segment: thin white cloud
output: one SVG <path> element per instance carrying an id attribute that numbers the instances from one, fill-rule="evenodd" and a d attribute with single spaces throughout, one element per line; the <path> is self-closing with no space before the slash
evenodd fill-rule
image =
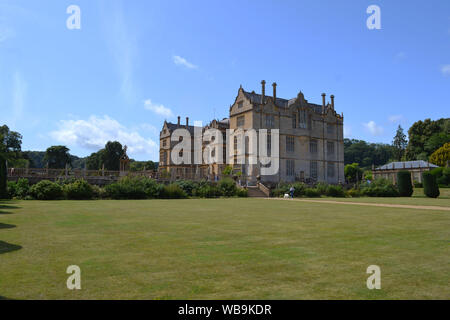
<path id="1" fill-rule="evenodd" d="M 383 134 L 384 130 L 381 126 L 378 126 L 374 121 L 370 121 L 367 123 L 363 123 L 363 125 L 367 131 L 371 134 L 375 136 L 378 136 Z"/>
<path id="2" fill-rule="evenodd" d="M 171 109 L 166 107 L 163 105 L 154 104 L 150 99 L 148 99 L 144 101 L 145 108 L 159 115 L 163 116 L 167 118 L 172 118 L 174 115 Z"/>
<path id="3" fill-rule="evenodd" d="M 390 116 L 389 116 L 388 120 L 392 123 L 396 123 L 401 121 L 402 119 L 403 121 L 403 115 L 392 115 Z"/>
<path id="4" fill-rule="evenodd" d="M 19 72 L 15 72 L 13 76 L 12 100 L 13 114 L 13 123 L 15 126 L 15 122 L 22 118 L 25 103 L 25 99 L 27 90 L 27 84 Z"/>
<path id="5" fill-rule="evenodd" d="M 450 76 L 450 64 L 446 64 L 448 65 L 444 65 L 441 67 L 441 71 L 444 76 Z"/>
<path id="6" fill-rule="evenodd" d="M 58 130 L 50 132 L 50 136 L 54 139 L 68 146 L 78 146 L 89 150 L 96 151 L 102 148 L 109 141 L 118 141 L 123 145 L 128 145 L 129 155 L 138 154 L 144 154 L 155 155 L 157 150 L 157 145 L 152 139 L 142 137 L 137 131 L 129 129 L 124 126 L 117 121 L 105 115 L 103 118 L 92 115 L 86 120 L 61 120 L 58 125 Z"/>
<path id="7" fill-rule="evenodd" d="M 126 23 L 121 2 L 101 2 L 103 3 L 101 12 L 103 12 L 103 27 L 105 35 L 104 39 L 106 40 L 110 52 L 114 59 L 116 68 L 120 78 L 120 94 L 130 103 L 135 102 L 137 96 L 134 78 L 134 62 L 137 58 L 137 47 L 134 33 L 129 31 L 129 28 Z"/>
<path id="8" fill-rule="evenodd" d="M 173 62 L 177 65 L 185 66 L 186 68 L 193 69 L 197 69 L 198 67 L 198 66 L 193 64 L 189 62 L 184 58 L 176 55 L 174 55 L 173 58 Z"/>

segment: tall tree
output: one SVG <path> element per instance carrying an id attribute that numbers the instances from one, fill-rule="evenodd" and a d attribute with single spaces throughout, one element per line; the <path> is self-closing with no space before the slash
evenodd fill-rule
<path id="1" fill-rule="evenodd" d="M 0 198 L 7 198 L 7 167 L 6 162 L 11 161 L 15 159 L 20 155 L 21 151 L 22 136 L 18 132 L 10 131 L 9 127 L 5 125 L 0 127 Z"/>
<path id="2" fill-rule="evenodd" d="M 97 170 L 101 169 L 104 164 L 106 170 L 119 171 L 120 167 L 120 159 L 124 153 L 124 150 L 122 146 L 119 142 L 115 141 L 114 142 L 108 141 L 105 146 L 105 148 L 101 149 L 97 152 L 92 154 L 87 158 L 86 162 L 88 170 Z"/>
<path id="3" fill-rule="evenodd" d="M 69 149 L 67 147 L 63 146 L 52 146 L 48 148 L 47 148 L 44 159 L 46 162 L 49 168 L 58 169 L 60 169 L 65 168 L 66 164 L 70 165 L 71 163 L 71 157 L 69 153 Z"/>
<path id="4" fill-rule="evenodd" d="M 406 136 L 404 133 L 403 128 L 399 125 L 393 140 L 392 144 L 394 148 L 394 156 L 397 161 L 401 161 L 404 155 L 407 144 Z"/>
<path id="5" fill-rule="evenodd" d="M 105 146 L 104 160 L 105 168 L 108 170 L 119 171 L 120 167 L 120 159 L 124 153 L 124 150 L 120 142 L 114 141 L 115 142 L 108 141 L 106 145 Z"/>

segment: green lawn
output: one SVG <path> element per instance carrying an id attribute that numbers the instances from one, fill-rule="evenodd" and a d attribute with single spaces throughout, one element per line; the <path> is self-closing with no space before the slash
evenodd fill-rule
<path id="1" fill-rule="evenodd" d="M 440 197 L 436 199 L 426 197 L 423 193 L 423 188 L 416 188 L 412 197 L 398 197 L 388 198 L 390 197 L 382 198 L 367 197 L 353 198 L 331 198 L 325 197 L 318 199 L 348 202 L 364 202 L 369 203 L 392 204 L 408 205 L 425 206 L 431 206 L 450 207 L 450 188 L 440 188 Z"/>
<path id="2" fill-rule="evenodd" d="M 450 299 L 450 213 L 443 211 L 356 206 L 257 199 L 227 199 L 205 200 L 187 200 L 97 201 L 17 201 L 0 203 L 0 297 L 19 299 L 419 299 Z M 66 267 L 77 264 L 81 268 L 82 290 L 72 292 L 66 288 Z M 373 264 L 381 266 L 382 290 L 368 290 L 366 286 L 366 268 Z"/>

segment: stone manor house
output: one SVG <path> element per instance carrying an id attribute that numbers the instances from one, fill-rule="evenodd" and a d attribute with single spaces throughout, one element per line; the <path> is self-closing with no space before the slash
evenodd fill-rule
<path id="1" fill-rule="evenodd" d="M 261 163 L 249 164 L 247 153 L 245 164 L 237 164 L 235 160 L 232 165 L 233 173 L 240 176 L 240 180 L 251 184 L 256 182 L 259 178 L 262 183 L 275 184 L 273 183 L 298 181 L 309 182 L 326 182 L 332 184 L 337 184 L 345 181 L 344 172 L 343 115 L 335 112 L 334 95 L 330 96 L 331 102 L 326 103 L 326 95 L 322 93 L 322 104 L 309 103 L 301 91 L 292 99 L 278 98 L 276 92 L 277 84 L 273 82 L 273 96 L 266 95 L 265 86 L 266 82 L 262 80 L 261 94 L 245 91 L 241 86 L 234 101 L 229 110 L 229 117 L 222 120 L 215 120 L 200 129 L 204 132 L 210 128 L 215 128 L 223 132 L 223 143 L 221 147 L 223 154 L 223 160 L 227 159 L 226 147 L 226 129 L 258 129 L 267 129 L 269 137 L 267 148 L 271 148 L 270 129 L 279 129 L 279 169 L 277 174 L 268 176 L 260 175 Z M 164 122 L 160 135 L 160 152 L 159 173 L 173 179 L 204 179 L 215 180 L 220 178 L 227 164 L 187 164 L 175 165 L 170 158 L 173 147 L 179 142 L 170 141 L 171 132 L 179 128 L 185 128 L 190 132 L 193 140 L 194 132 L 194 126 L 189 125 L 189 118 L 186 118 L 186 123 L 182 125 L 178 116 L 178 123 Z M 230 155 L 229 162 L 236 159 L 236 155 Z M 234 143 L 236 149 L 236 136 Z M 193 149 L 194 143 L 190 143 Z"/>

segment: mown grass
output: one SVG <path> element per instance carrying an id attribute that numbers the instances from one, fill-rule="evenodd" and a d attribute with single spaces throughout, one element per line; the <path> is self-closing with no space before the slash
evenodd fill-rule
<path id="1" fill-rule="evenodd" d="M 0 203 L 0 296 L 15 299 L 449 299 L 450 261 L 450 214 L 442 211 L 353 206 L 313 203 L 251 199 L 193 199 L 188 200 L 94 201 L 13 201 Z M 81 268 L 82 290 L 72 292 L 66 288 L 66 267 L 77 264 Z M 366 268 L 374 264 L 381 267 L 382 290 L 368 290 L 366 286 Z"/>
<path id="2" fill-rule="evenodd" d="M 408 205 L 423 206 L 431 206 L 450 207 L 450 188 L 440 188 L 440 196 L 435 199 L 426 197 L 423 192 L 423 188 L 415 188 L 414 192 L 412 197 L 370 197 L 348 198 L 337 198 L 323 197 L 318 199 L 349 202 L 364 202 L 369 203 L 392 204 Z"/>

